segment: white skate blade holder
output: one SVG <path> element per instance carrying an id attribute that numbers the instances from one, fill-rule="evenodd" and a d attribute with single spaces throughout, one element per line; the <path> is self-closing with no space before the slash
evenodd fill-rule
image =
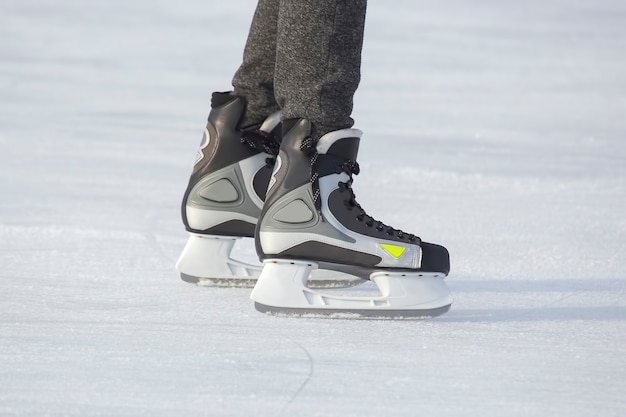
<path id="1" fill-rule="evenodd" d="M 176 268 L 180 273 L 182 279 L 187 282 L 196 283 L 200 285 L 218 286 L 253 287 L 261 271 L 260 267 L 230 258 L 231 251 L 238 237 L 204 235 L 191 233 L 189 238 L 176 264 Z"/>
<path id="2" fill-rule="evenodd" d="M 262 312 L 281 315 L 313 316 L 320 315 L 340 318 L 344 317 L 395 318 L 425 318 L 438 316 L 448 311 L 453 301 L 452 296 L 444 281 L 445 274 L 432 272 L 418 272 L 374 271 L 369 278 L 379 289 L 381 295 L 367 296 L 348 296 L 322 293 L 306 286 L 307 277 L 318 265 L 313 262 L 273 259 L 264 261 L 264 267 L 250 298 L 255 301 L 255 307 Z"/>
<path id="3" fill-rule="evenodd" d="M 243 287 L 250 288 L 254 287 L 263 268 L 262 264 L 254 265 L 231 258 L 231 252 L 236 242 L 241 237 L 235 237 L 211 235 L 206 235 L 191 233 L 187 242 L 176 264 L 176 268 L 179 272 L 182 280 L 202 286 L 231 287 Z M 357 285 L 365 281 L 356 277 L 339 272 L 322 270 L 313 270 L 308 280 L 307 285 L 314 288 L 326 288 L 347 287 Z"/>

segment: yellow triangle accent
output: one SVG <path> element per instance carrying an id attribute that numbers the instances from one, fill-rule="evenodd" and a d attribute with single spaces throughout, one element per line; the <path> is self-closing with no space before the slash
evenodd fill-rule
<path id="1" fill-rule="evenodd" d="M 380 246 L 387 252 L 391 255 L 396 258 L 398 258 L 405 252 L 406 248 L 406 247 L 398 245 L 382 243 L 380 243 Z"/>

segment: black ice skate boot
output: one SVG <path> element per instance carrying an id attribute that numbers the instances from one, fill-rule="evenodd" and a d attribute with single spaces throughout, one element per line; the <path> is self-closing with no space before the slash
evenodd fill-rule
<path id="1" fill-rule="evenodd" d="M 445 313 L 453 301 L 444 279 L 450 268 L 448 251 L 442 246 L 420 241 L 419 237 L 388 226 L 368 216 L 356 201 L 351 187 L 353 174 L 357 174 L 359 169 L 356 159 L 361 132 L 355 129 L 346 129 L 326 134 L 316 142 L 311 139 L 313 126 L 306 119 L 284 121 L 282 142 L 268 190 L 266 202 L 257 226 L 255 241 L 258 253 L 264 262 L 264 268 L 251 295 L 258 310 L 271 313 L 320 314 L 329 315 L 351 313 L 358 316 L 431 317 Z M 305 286 L 308 274 L 316 268 L 340 271 L 371 280 L 379 287 L 380 295 L 370 297 L 334 295 L 313 290 Z"/>
<path id="2" fill-rule="evenodd" d="M 211 110 L 194 166 L 182 203 L 182 218 L 190 237 L 176 265 L 183 280 L 208 285 L 252 286 L 260 272 L 260 267 L 237 261 L 231 258 L 230 253 L 236 239 L 243 237 L 253 237 L 256 223 L 262 208 L 269 179 L 279 146 L 280 116 L 278 112 L 270 116 L 257 128 L 242 130 L 238 126 L 242 120 L 246 106 L 245 98 L 229 93 L 214 93 L 212 97 Z"/>
<path id="3" fill-rule="evenodd" d="M 212 107 L 191 176 L 182 203 L 182 216 L 186 229 L 191 233 L 176 265 L 183 281 L 209 286 L 235 286 L 252 287 L 261 272 L 262 265 L 254 265 L 233 259 L 231 253 L 236 240 L 245 237 L 253 237 L 256 223 L 261 212 L 275 159 L 279 149 L 281 125 L 279 112 L 272 114 L 257 128 L 241 130 L 238 126 L 243 118 L 246 104 L 244 98 L 230 93 L 214 93 L 212 97 Z M 354 286 L 363 280 L 342 273 L 317 270 L 311 274 L 308 285 L 317 288 Z"/>

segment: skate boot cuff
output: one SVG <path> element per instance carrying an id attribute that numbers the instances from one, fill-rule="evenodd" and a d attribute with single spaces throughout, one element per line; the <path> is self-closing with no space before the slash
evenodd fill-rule
<path id="1" fill-rule="evenodd" d="M 317 153 L 322 154 L 336 154 L 352 160 L 357 160 L 358 144 L 362 134 L 362 130 L 350 128 L 327 133 L 317 141 L 316 148 Z M 357 139 L 349 142 L 341 140 L 344 139 Z"/>
<path id="2" fill-rule="evenodd" d="M 224 105 L 237 98 L 243 99 L 244 97 L 236 95 L 232 92 L 213 92 L 211 99 L 211 107 L 214 108 Z"/>

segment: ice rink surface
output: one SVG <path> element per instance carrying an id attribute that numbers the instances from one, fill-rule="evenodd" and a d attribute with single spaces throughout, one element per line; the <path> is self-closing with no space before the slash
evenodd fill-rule
<path id="1" fill-rule="evenodd" d="M 0 416 L 450 416 L 619 417 L 626 413 L 626 2 L 615 0 L 476 1 L 371 1 L 368 10 L 361 85 L 355 100 L 355 126 L 365 131 L 360 154 L 361 172 L 353 184 L 359 201 L 374 217 L 450 248 L 453 270 L 447 280 L 456 299 L 449 314 L 427 321 L 371 321 L 276 318 L 255 312 L 247 289 L 204 288 L 182 282 L 173 266 L 187 238 L 180 219 L 179 205 L 200 139 L 213 90 L 227 90 L 240 59 L 255 1 L 151 1 L 2 0 L 0 6 Z M 238 243 L 240 259 L 256 260 L 251 242 Z"/>

